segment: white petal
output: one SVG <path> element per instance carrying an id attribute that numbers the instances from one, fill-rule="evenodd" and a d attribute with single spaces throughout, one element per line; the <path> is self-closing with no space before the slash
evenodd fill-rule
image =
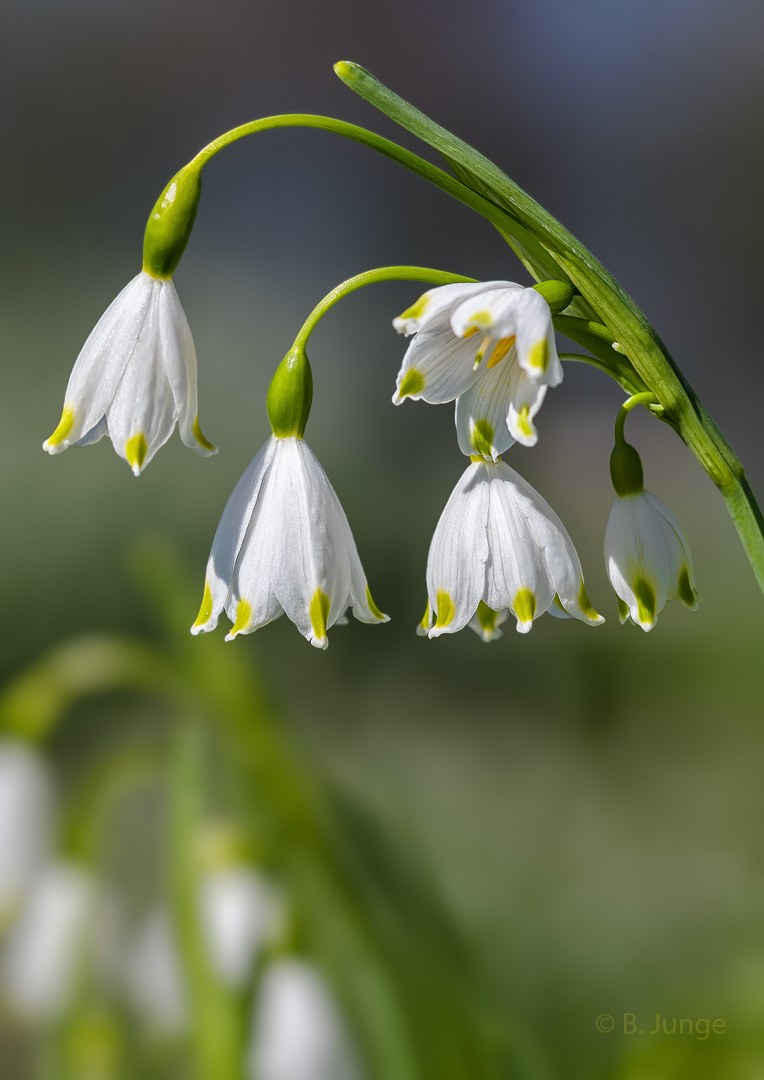
<path id="1" fill-rule="evenodd" d="M 246 867 L 233 865 L 203 875 L 200 885 L 199 904 L 200 921 L 205 940 L 218 975 L 229 986 L 243 988 L 251 977 L 261 949 L 276 926 L 280 915 L 274 893 L 264 878 Z"/>
<path id="2" fill-rule="evenodd" d="M 517 617 L 517 628 L 521 633 L 530 630 L 534 618 L 546 611 L 552 601 L 555 591 L 551 586 L 543 551 L 538 545 L 532 532 L 515 483 L 516 474 L 503 463 L 488 467 L 494 471 L 494 478 L 490 486 L 490 507 L 488 533 L 490 552 L 486 575 L 485 603 L 494 610 L 511 609 Z"/>
<path id="3" fill-rule="evenodd" d="M 128 283 L 104 313 L 86 341 L 74 365 L 66 390 L 64 414 L 60 428 L 42 446 L 51 453 L 59 453 L 78 441 L 96 428 L 106 413 L 114 397 L 128 363 L 143 333 L 149 315 L 152 299 L 161 283 L 142 271 Z"/>
<path id="4" fill-rule="evenodd" d="M 454 336 L 447 322 L 435 323 L 433 328 L 418 333 L 409 345 L 398 374 L 393 402 L 399 405 L 404 399 L 423 400 L 435 404 L 451 401 L 466 391 L 483 373 L 472 368 L 481 338 L 460 339 Z"/>
<path id="5" fill-rule="evenodd" d="M 562 381 L 563 373 L 556 346 L 551 311 L 547 302 L 535 289 L 529 288 L 524 290 L 516 311 L 516 329 L 518 360 L 521 366 L 529 376 L 547 385 L 556 386 Z"/>
<path id="6" fill-rule="evenodd" d="M 461 339 L 469 330 L 477 331 L 495 338 L 509 337 L 515 334 L 514 312 L 524 291 L 522 286 L 509 282 L 485 283 L 483 291 L 459 304 L 454 310 L 451 319 L 451 326 L 454 334 Z"/>
<path id="7" fill-rule="evenodd" d="M 510 612 L 506 609 L 496 612 L 491 609 L 481 601 L 475 615 L 470 621 L 468 625 L 485 643 L 489 643 L 502 637 L 502 632 L 499 627 L 508 619 Z"/>
<path id="8" fill-rule="evenodd" d="M 585 590 L 580 561 L 574 546 L 560 519 L 537 491 L 504 462 L 502 468 L 513 483 L 516 508 L 526 517 L 534 542 L 542 552 L 553 594 L 557 594 L 564 610 L 574 617 L 593 625 L 598 625 L 605 621 L 592 607 Z"/>
<path id="9" fill-rule="evenodd" d="M 605 556 L 609 578 L 616 593 L 628 605 L 631 619 L 647 631 L 653 627 L 667 599 L 670 580 L 668 551 L 664 538 L 665 522 L 642 493 L 617 498 L 609 517 L 605 538 Z"/>
<path id="10" fill-rule="evenodd" d="M 205 594 L 199 616 L 191 630 L 193 634 L 214 630 L 225 605 L 234 570 L 260 491 L 265 476 L 273 459 L 277 443 L 276 437 L 271 437 L 258 452 L 238 482 L 226 504 L 213 540 L 206 573 Z M 279 547 L 284 539 L 279 538 Z"/>
<path id="11" fill-rule="evenodd" d="M 507 427 L 507 416 L 514 373 L 517 368 L 515 354 L 513 349 L 495 366 L 481 371 L 480 377 L 466 392 L 457 398 L 455 412 L 455 421 L 460 450 L 469 456 L 480 452 L 485 458 L 494 460 L 515 442 Z"/>
<path id="12" fill-rule="evenodd" d="M 436 616 L 436 622 L 429 632 L 429 637 L 436 637 L 443 633 L 453 633 L 463 628 L 474 614 L 483 595 L 487 562 L 489 554 L 486 530 L 488 517 L 489 485 L 487 469 L 496 467 L 473 463 L 466 470 L 455 487 L 441 516 L 432 539 L 427 563 L 427 584 L 430 609 Z"/>
<path id="13" fill-rule="evenodd" d="M 512 436 L 522 445 L 532 447 L 538 440 L 538 434 L 533 420 L 539 411 L 546 395 L 547 386 L 528 377 L 518 363 L 514 366 L 510 398 L 507 409 L 506 424 Z"/>
<path id="14" fill-rule="evenodd" d="M 700 598 L 695 585 L 692 559 L 686 535 L 679 521 L 670 509 L 652 493 L 646 490 L 642 493 L 646 501 L 654 510 L 656 514 L 664 523 L 663 534 L 666 545 L 669 570 L 669 597 L 679 599 L 692 610 L 697 610 Z"/>
<path id="15" fill-rule="evenodd" d="M 493 283 L 456 283 L 434 288 L 426 292 L 408 309 L 393 321 L 393 326 L 400 334 L 411 335 L 430 325 L 437 317 L 445 312 L 449 313 L 462 300 L 485 289 Z"/>
<path id="16" fill-rule="evenodd" d="M 198 421 L 197 392 L 197 361 L 195 347 L 189 326 L 172 281 L 168 280 L 161 291 L 159 301 L 159 319 L 161 346 L 167 375 L 177 410 L 179 433 L 183 442 L 202 456 L 207 456 L 216 452 L 216 448 L 203 437 Z"/>

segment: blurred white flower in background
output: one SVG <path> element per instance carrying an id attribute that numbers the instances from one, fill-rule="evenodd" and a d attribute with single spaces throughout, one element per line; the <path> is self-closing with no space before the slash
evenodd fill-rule
<path id="1" fill-rule="evenodd" d="M 50 847 L 53 803 L 51 778 L 44 762 L 36 753 L 21 742 L 4 739 L 0 741 L 0 932 L 10 924 L 34 878 L 46 861 Z"/>
<path id="2" fill-rule="evenodd" d="M 256 1000 L 252 1040 L 248 1057 L 248 1074 L 251 1080 L 359 1080 L 361 1074 L 348 1032 L 325 980 L 318 970 L 307 962 L 291 958 L 277 961 L 265 970 Z"/>

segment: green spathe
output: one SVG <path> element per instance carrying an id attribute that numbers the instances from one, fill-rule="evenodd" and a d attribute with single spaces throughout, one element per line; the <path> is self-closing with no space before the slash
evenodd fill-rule
<path id="1" fill-rule="evenodd" d="M 640 456 L 636 449 L 630 444 L 624 441 L 617 441 L 610 458 L 610 466 L 611 478 L 614 489 L 619 497 L 641 493 L 644 489 L 643 469 Z"/>
<path id="2" fill-rule="evenodd" d="M 533 286 L 534 290 L 540 293 L 546 301 L 554 315 L 564 311 L 571 303 L 575 294 L 575 288 L 567 281 L 553 279 L 540 282 Z"/>
<path id="3" fill-rule="evenodd" d="M 167 185 L 154 206 L 147 223 L 144 239 L 143 269 L 154 277 L 162 279 L 171 278 L 186 248 L 195 220 L 201 192 L 201 166 L 187 165 L 176 174 Z"/>
<path id="4" fill-rule="evenodd" d="M 313 386 L 311 367 L 305 351 L 297 345 L 289 351 L 279 365 L 272 379 L 267 396 L 267 411 L 273 433 L 277 438 L 303 437 L 312 402 Z"/>

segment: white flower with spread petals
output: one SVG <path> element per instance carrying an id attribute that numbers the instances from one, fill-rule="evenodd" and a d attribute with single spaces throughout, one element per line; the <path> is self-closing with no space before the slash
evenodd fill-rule
<path id="1" fill-rule="evenodd" d="M 619 615 L 622 623 L 628 620 L 648 631 L 656 624 L 657 616 L 669 598 L 676 598 L 692 610 L 696 610 L 700 599 L 695 587 L 692 562 L 688 543 L 680 523 L 664 503 L 649 491 L 643 490 L 617 497 L 608 521 L 605 539 L 605 557 L 608 575 L 619 600 Z"/>
<path id="2" fill-rule="evenodd" d="M 548 386 L 557 386 L 564 376 L 555 343 L 551 309 L 539 291 L 510 282 L 494 281 L 479 283 L 445 285 L 428 291 L 393 323 L 400 333 L 415 335 L 405 355 L 398 377 L 393 402 L 398 405 L 407 398 L 438 404 L 456 400 L 456 425 L 460 448 L 467 455 L 479 454 L 488 460 L 495 460 L 515 441 L 530 447 L 538 440 L 533 420 L 543 401 Z"/>
<path id="3" fill-rule="evenodd" d="M 534 619 L 546 611 L 562 617 L 572 616 L 593 626 L 604 621 L 591 606 L 584 584 L 579 557 L 562 523 L 541 496 L 504 462 L 473 461 L 459 480 L 438 522 L 430 548 L 427 567 L 428 608 L 420 626 L 431 637 L 457 632 L 469 623 L 487 642 L 501 635 L 499 628 L 510 612 L 515 615 L 518 632 L 529 632 Z"/>
<path id="4" fill-rule="evenodd" d="M 127 285 L 104 313 L 82 348 L 69 379 L 61 421 L 42 448 L 55 455 L 72 445 L 87 446 L 107 435 L 137 476 L 170 436 L 177 421 L 182 442 L 204 456 L 215 452 L 215 448 L 202 434 L 197 417 L 197 362 L 193 339 L 172 280 L 155 277 L 144 269 Z"/>
<path id="5" fill-rule="evenodd" d="M 234 623 L 225 640 L 257 630 L 285 612 L 311 644 L 324 649 L 328 646 L 327 631 L 351 607 L 356 618 L 369 624 L 388 621 L 372 600 L 347 518 L 325 473 L 308 445 L 298 436 L 280 438 L 274 435 L 260 450 L 236 486 L 226 506 L 214 538 L 208 563 L 203 602 L 191 633 L 213 631 L 223 610 Z"/>

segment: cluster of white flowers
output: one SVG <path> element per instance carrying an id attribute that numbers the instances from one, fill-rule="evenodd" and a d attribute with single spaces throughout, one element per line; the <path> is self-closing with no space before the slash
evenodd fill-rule
<path id="1" fill-rule="evenodd" d="M 419 629 L 433 637 L 470 626 L 486 641 L 494 640 L 511 611 L 522 633 L 545 611 L 596 625 L 603 621 L 587 598 L 579 559 L 565 528 L 543 498 L 499 458 L 514 442 L 533 447 L 539 438 L 534 421 L 549 388 L 563 380 L 550 307 L 541 291 L 505 281 L 448 284 L 427 291 L 393 323 L 400 334 L 413 335 L 399 372 L 393 401 L 398 404 L 409 398 L 439 404 L 454 401 L 458 443 L 472 462 L 457 485 L 436 528 L 427 563 L 428 607 Z M 212 544 L 202 604 L 191 633 L 212 631 L 224 611 L 233 624 L 226 640 L 256 630 L 285 612 L 312 645 L 326 649 L 328 629 L 351 612 L 361 621 L 378 624 L 388 619 L 373 602 L 348 522 L 330 482 L 303 437 L 312 391 L 307 357 L 294 353 L 281 378 L 272 424 L 273 435 L 253 459 L 228 500 Z M 52 454 L 108 436 L 137 476 L 178 424 L 183 441 L 202 455 L 215 452 L 201 432 L 197 416 L 196 356 L 189 328 L 170 277 L 154 276 L 146 267 L 113 302 L 86 342 L 69 380 L 61 423 L 43 446 Z M 698 605 L 688 548 L 679 524 L 655 497 L 638 489 L 620 494 L 607 529 L 606 562 L 622 616 L 650 630 L 667 597 L 676 596 L 691 607 Z"/>

